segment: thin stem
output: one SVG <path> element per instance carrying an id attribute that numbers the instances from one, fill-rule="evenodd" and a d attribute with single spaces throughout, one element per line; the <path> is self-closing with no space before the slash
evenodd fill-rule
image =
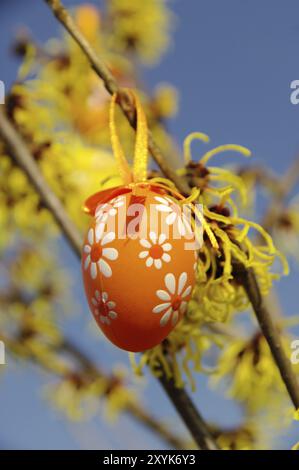
<path id="1" fill-rule="evenodd" d="M 82 243 L 81 236 L 76 227 L 71 221 L 66 212 L 63 206 L 46 182 L 35 161 L 21 136 L 11 123 L 5 114 L 3 108 L 0 107 L 0 135 L 7 147 L 9 153 L 17 165 L 23 169 L 31 183 L 39 195 L 42 202 L 52 214 L 55 220 L 73 249 L 79 260 L 81 257 L 81 247 Z M 192 402 L 185 389 L 180 389 L 179 395 L 181 399 L 176 402 L 176 408 L 185 423 L 190 431 L 191 435 L 196 439 L 196 442 L 200 449 L 204 438 L 202 426 L 203 421 Z M 178 392 L 173 382 L 164 378 L 165 389 L 171 401 Z M 189 412 L 184 408 L 185 404 L 189 404 L 189 408 L 193 412 Z"/>
<path id="2" fill-rule="evenodd" d="M 242 284 L 254 311 L 262 332 L 270 348 L 272 355 L 279 370 L 283 381 L 296 410 L 299 409 L 299 385 L 290 361 L 286 355 L 280 336 L 280 332 L 278 331 L 266 306 L 260 291 L 260 289 L 253 269 L 246 269 L 242 264 L 236 263 L 234 267 L 234 275 Z"/>
<path id="3" fill-rule="evenodd" d="M 136 119 L 135 106 L 130 95 L 126 91 L 120 87 L 108 68 L 102 60 L 98 56 L 92 47 L 78 28 L 76 24 L 71 16 L 63 5 L 60 0 L 44 0 L 49 6 L 55 16 L 73 38 L 76 42 L 88 60 L 92 68 L 95 72 L 103 81 L 105 88 L 111 94 L 118 93 L 118 103 L 133 129 L 136 129 Z M 165 176 L 175 183 L 178 190 L 183 194 L 189 194 L 190 190 L 186 181 L 179 177 L 173 169 L 168 166 L 163 156 L 159 147 L 154 140 L 151 132 L 149 130 L 148 137 L 148 149 L 153 158 Z"/>
<path id="4" fill-rule="evenodd" d="M 183 420 L 188 428 L 194 439 L 198 444 L 200 449 L 205 450 L 220 450 L 206 423 L 194 405 L 189 396 L 185 393 L 184 389 L 176 387 L 172 379 L 167 379 L 164 374 L 158 379 L 171 400 L 176 410 L 180 413 Z"/>

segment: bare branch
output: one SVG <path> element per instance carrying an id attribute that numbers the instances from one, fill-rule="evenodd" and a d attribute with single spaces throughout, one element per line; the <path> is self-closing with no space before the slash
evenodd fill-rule
<path id="1" fill-rule="evenodd" d="M 182 418 L 192 435 L 194 439 L 202 450 L 219 450 L 219 447 L 211 433 L 207 424 L 202 417 L 199 412 L 195 407 L 189 396 L 184 391 L 184 389 L 176 387 L 172 379 L 167 379 L 164 375 L 159 378 L 161 384 L 168 395 L 177 411 L 179 412 Z"/>

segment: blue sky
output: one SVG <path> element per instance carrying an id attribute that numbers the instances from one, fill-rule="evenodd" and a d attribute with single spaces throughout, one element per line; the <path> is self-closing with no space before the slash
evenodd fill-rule
<path id="1" fill-rule="evenodd" d="M 238 0 L 175 0 L 170 2 L 177 17 L 177 22 L 173 45 L 158 67 L 144 70 L 144 80 L 150 89 L 161 81 L 173 83 L 180 90 L 180 110 L 178 115 L 168 126 L 180 145 L 188 132 L 198 130 L 206 133 L 212 138 L 212 144 L 237 143 L 249 147 L 253 153 L 253 163 L 260 163 L 282 173 L 299 152 L 299 107 L 290 103 L 290 82 L 299 78 L 298 60 L 299 34 L 299 5 L 297 0 L 284 1 L 272 0 L 242 2 Z M 89 423 L 72 426 L 58 413 L 46 407 L 40 391 L 46 379 L 33 369 L 8 361 L 5 372 L 0 379 L 0 448 L 123 448 L 162 448 L 160 441 L 127 417 L 122 417 L 118 426 L 108 425 L 99 415 Z M 57 33 L 59 28 L 42 0 L 1 0 L 0 11 L 0 78 L 9 86 L 14 79 L 18 64 L 8 51 L 17 28 L 26 25 L 41 43 Z M 76 280 L 74 292 L 82 308 L 82 313 L 77 315 L 67 327 L 67 332 L 76 341 L 80 342 L 95 360 L 102 362 L 104 356 L 107 367 L 115 361 L 128 362 L 125 355 L 96 337 L 91 338 L 87 333 L 86 307 L 81 285 L 78 264 L 66 245 L 62 244 L 61 250 L 67 265 L 73 270 Z M 218 420 L 221 414 L 221 424 L 230 425 L 240 421 L 240 410 L 229 402 L 222 399 L 219 394 L 207 392 L 204 378 L 200 378 L 196 400 L 207 419 Z M 179 431 L 178 421 L 170 404 L 153 379 L 149 379 L 149 384 L 144 393 L 145 403 L 158 415 L 167 417 Z M 298 271 L 295 267 L 292 276 L 279 284 L 283 308 L 290 314 L 299 313 L 296 298 Z M 299 438 L 298 426 L 283 440 L 287 448 Z M 67 6 L 83 3 L 79 1 L 64 1 Z M 194 153 L 203 151 L 200 146 L 195 146 Z M 238 162 L 238 156 L 231 161 Z"/>

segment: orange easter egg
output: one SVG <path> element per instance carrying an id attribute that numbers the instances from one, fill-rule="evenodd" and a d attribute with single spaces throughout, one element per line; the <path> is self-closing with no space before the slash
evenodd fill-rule
<path id="1" fill-rule="evenodd" d="M 181 210 L 180 205 L 160 189 L 145 183 L 134 188 L 117 188 L 90 198 L 93 217 L 85 238 L 82 257 L 82 268 L 85 290 L 90 309 L 98 325 L 104 334 L 113 344 L 127 351 L 140 352 L 153 347 L 163 341 L 175 327 L 185 313 L 195 281 L 196 252 L 193 233 L 188 219 Z"/>

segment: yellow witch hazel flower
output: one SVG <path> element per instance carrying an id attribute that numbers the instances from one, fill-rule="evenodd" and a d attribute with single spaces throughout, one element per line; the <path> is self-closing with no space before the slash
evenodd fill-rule
<path id="1" fill-rule="evenodd" d="M 235 278 L 233 271 L 233 263 L 241 263 L 247 268 L 253 268 L 259 280 L 263 295 L 268 293 L 274 279 L 278 277 L 276 273 L 271 273 L 270 268 L 277 257 L 282 258 L 284 273 L 287 273 L 287 266 L 284 260 L 274 246 L 271 238 L 260 225 L 239 216 L 239 206 L 246 205 L 247 195 L 247 189 L 240 177 L 223 168 L 207 166 L 207 164 L 212 157 L 222 152 L 236 151 L 246 156 L 250 156 L 249 150 L 241 146 L 230 144 L 217 147 L 209 151 L 196 163 L 191 160 L 190 145 L 195 138 L 208 142 L 209 138 L 205 134 L 193 133 L 185 141 L 186 168 L 180 172 L 189 179 L 190 185 L 196 185 L 200 190 L 199 202 L 203 203 L 203 213 L 217 240 L 219 247 L 218 251 L 211 248 L 209 240 L 205 240 L 199 254 L 198 281 L 193 297 L 200 307 L 200 312 L 206 322 L 210 316 L 211 321 L 225 321 L 231 312 L 243 310 L 248 303 L 243 290 Z M 254 231 L 264 240 L 264 244 L 256 244 L 249 237 L 249 231 Z M 234 197 L 236 193 L 239 197 L 239 201 Z M 194 303 L 191 310 L 195 309 Z M 227 183 L 223 187 L 222 183 Z"/>
<path id="2" fill-rule="evenodd" d="M 13 87 L 10 101 L 14 109 L 13 115 L 18 125 L 23 128 L 30 140 L 42 145 L 52 140 L 57 141 L 56 132 L 64 133 L 66 144 L 73 141 L 74 133 L 87 147 L 100 145 L 102 150 L 110 145 L 109 127 L 108 125 L 110 96 L 101 80 L 96 76 L 79 47 L 68 35 L 63 35 L 61 40 L 52 40 L 45 44 L 41 54 L 36 53 L 35 59 L 27 64 L 28 59 L 26 54 L 20 71 L 20 84 Z M 75 21 L 82 32 L 92 43 L 93 48 L 105 61 L 117 79 L 120 86 L 136 86 L 136 74 L 133 63 L 121 53 L 111 50 L 106 37 L 111 23 L 107 20 L 106 28 L 104 15 L 92 5 L 83 5 L 74 10 Z M 162 120 L 175 114 L 177 103 L 176 90 L 168 85 L 160 85 L 152 97 L 143 96 L 153 134 L 166 154 L 175 155 L 175 149 L 164 127 Z M 120 135 L 127 152 L 131 154 L 131 148 L 127 147 L 130 129 L 128 123 L 121 119 L 118 126 Z M 144 2 L 138 2 L 137 10 L 145 8 Z M 154 37 L 157 37 L 156 22 L 154 28 Z M 27 75 L 23 75 L 25 68 Z"/>
<path id="3" fill-rule="evenodd" d="M 51 107 L 45 108 L 44 112 L 40 112 L 39 100 L 44 96 L 40 92 L 40 87 L 37 83 L 37 88 L 24 85 L 18 85 L 13 88 L 11 96 L 15 101 L 17 96 L 22 105 L 14 109 L 13 117 L 20 128 L 29 139 L 28 145 L 41 170 L 49 185 L 65 206 L 70 215 L 80 228 L 84 228 L 85 221 L 81 214 L 82 201 L 86 199 L 87 195 L 110 185 L 117 185 L 119 181 L 115 163 L 111 154 L 102 147 L 98 148 L 85 142 L 69 130 L 55 130 L 57 116 L 52 114 Z M 13 242 L 16 236 L 16 226 L 28 237 L 40 237 L 46 230 L 49 236 L 56 233 L 52 218 L 48 212 L 40 203 L 39 197 L 32 188 L 22 170 L 15 166 L 11 159 L 2 152 L 0 146 L 0 151 L 3 155 L 0 160 L 0 182 L 3 189 L 0 193 L 0 207 L 4 207 L 0 217 L 1 230 L 0 243 Z"/>
<path id="4" fill-rule="evenodd" d="M 294 419 L 297 421 L 299 421 L 299 409 L 297 409 L 294 413 Z M 298 450 L 299 452 L 299 442 L 293 446 L 292 449 L 293 450 Z"/>
<path id="5" fill-rule="evenodd" d="M 110 37 L 111 46 L 121 52 L 135 52 L 142 61 L 148 64 L 157 62 L 168 46 L 170 39 L 170 32 L 173 20 L 173 13 L 167 8 L 165 0 L 110 0 L 108 3 L 108 11 L 109 19 L 112 23 L 112 33 Z"/>
<path id="6" fill-rule="evenodd" d="M 256 426 L 251 422 L 247 422 L 240 426 L 226 429 L 219 429 L 216 427 L 211 426 L 211 432 L 213 436 L 216 440 L 219 446 L 223 450 L 252 450 L 257 449 L 257 445 L 260 438 L 258 430 Z M 258 446 L 260 449 L 260 441 Z"/>
<path id="7" fill-rule="evenodd" d="M 178 107 L 178 92 L 174 87 L 169 84 L 160 84 L 155 90 L 155 91 L 152 103 L 150 105 L 154 114 L 160 119 L 165 119 L 173 116 L 177 113 Z"/>
<path id="8" fill-rule="evenodd" d="M 92 380 L 84 380 L 79 374 L 71 373 L 56 384 L 48 385 L 45 389 L 45 395 L 52 405 L 54 407 L 65 414 L 70 420 L 77 421 L 87 420 L 99 412 L 100 406 L 99 397 L 105 392 L 106 386 L 106 380 L 102 377 Z"/>
<path id="9" fill-rule="evenodd" d="M 287 207 L 284 207 L 282 212 L 278 215 L 273 231 L 273 237 L 277 245 L 286 255 L 294 258 L 296 262 L 299 262 L 299 197 L 298 195 L 293 199 L 291 200 Z"/>
<path id="10" fill-rule="evenodd" d="M 202 370 L 201 357 L 215 342 L 215 336 L 202 331 L 202 327 L 208 323 L 228 321 L 235 312 L 245 311 L 248 307 L 247 296 L 236 274 L 236 267 L 240 264 L 255 271 L 263 295 L 268 293 L 274 280 L 280 276 L 276 273 L 271 273 L 271 267 L 277 258 L 282 259 L 284 274 L 288 271 L 287 263 L 276 249 L 269 234 L 257 223 L 243 218 L 239 215 L 239 208 L 246 203 L 247 191 L 242 178 L 226 169 L 210 166 L 210 159 L 222 152 L 238 152 L 245 156 L 250 156 L 250 151 L 242 146 L 232 144 L 219 146 L 209 151 L 196 163 L 191 158 L 190 146 L 193 140 L 198 139 L 208 143 L 209 137 L 202 133 L 192 133 L 185 139 L 184 148 L 186 166 L 178 173 L 186 177 L 191 188 L 196 188 L 187 202 L 199 202 L 203 208 L 203 226 L 204 234 L 202 246 L 199 251 L 197 271 L 197 281 L 187 313 L 163 344 L 146 352 L 137 366 L 134 362 L 135 370 L 140 373 L 144 364 L 149 364 L 155 374 L 159 374 L 162 366 L 168 376 L 174 376 L 177 386 L 184 385 L 183 374 L 187 376 L 193 387 L 192 370 Z M 270 353 L 265 355 L 267 368 L 269 366 L 275 376 L 272 380 L 277 380 L 277 372 Z M 248 236 L 251 231 L 256 232 L 264 243 L 253 240 Z M 166 352 L 174 365 L 172 371 L 165 357 Z M 263 350 L 269 347 L 261 341 Z"/>
<path id="11" fill-rule="evenodd" d="M 61 411 L 70 419 L 74 421 L 85 421 L 96 415 L 100 411 L 101 403 L 101 397 L 105 399 L 105 413 L 108 420 L 113 421 L 130 404 L 135 404 L 138 399 L 137 394 L 133 387 L 124 386 L 123 382 L 124 376 L 123 371 L 115 369 L 113 378 L 108 379 L 104 376 L 98 375 L 95 377 L 91 377 L 83 373 L 68 372 L 60 382 L 50 385 L 45 388 L 45 394 L 55 408 Z"/>
<path id="12" fill-rule="evenodd" d="M 92 43 L 98 38 L 101 25 L 101 18 L 99 10 L 94 5 L 90 4 L 83 4 L 76 9 L 75 16 L 75 20 L 79 29 L 86 38 Z"/>
<path id="13" fill-rule="evenodd" d="M 281 402 L 282 397 L 287 398 L 284 385 L 277 368 L 274 362 L 268 345 L 263 335 L 259 331 L 250 338 L 242 339 L 237 338 L 229 341 L 220 353 L 216 372 L 210 380 L 211 385 L 217 385 L 221 379 L 229 384 L 228 394 L 231 398 L 235 399 L 243 404 L 249 412 L 256 412 L 267 408 Z M 285 343 L 287 347 L 286 339 Z"/>

